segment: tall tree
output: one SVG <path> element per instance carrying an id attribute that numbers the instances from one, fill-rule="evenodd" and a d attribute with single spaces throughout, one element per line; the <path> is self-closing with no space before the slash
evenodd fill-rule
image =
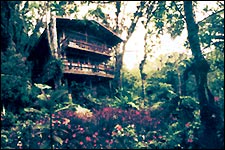
<path id="1" fill-rule="evenodd" d="M 22 2 L 1 1 L 1 59 L 1 99 L 1 104 L 5 106 L 6 110 L 11 111 L 9 112 L 19 113 L 21 109 L 29 104 L 29 100 L 28 93 L 29 89 L 28 89 L 30 78 L 29 65 L 26 60 L 27 54 L 25 50 L 27 45 L 27 40 L 29 37 L 26 31 L 25 22 L 22 15 L 20 17 L 20 9 Z"/>
<path id="2" fill-rule="evenodd" d="M 200 102 L 200 113 L 202 125 L 202 133 L 200 139 L 201 147 L 204 148 L 218 148 L 218 140 L 219 142 L 217 135 L 217 124 L 220 123 L 220 116 L 217 107 L 214 102 L 214 98 L 212 94 L 207 85 L 207 75 L 210 69 L 210 67 L 208 63 L 202 54 L 201 47 L 200 49 L 200 44 L 198 32 L 199 32 L 198 24 L 195 22 L 193 9 L 193 5 L 191 1 L 184 1 L 184 9 L 186 20 L 188 35 L 188 39 L 190 46 L 190 48 L 194 57 L 194 60 L 192 66 L 192 72 L 194 73 L 196 80 L 198 96 L 198 98 Z"/>
<path id="3" fill-rule="evenodd" d="M 151 33 L 152 35 L 153 31 L 151 31 L 148 27 L 152 17 L 159 7 L 157 7 L 157 2 L 155 1 L 150 1 L 145 4 L 146 8 L 144 14 L 145 18 L 146 16 L 146 21 L 142 21 L 142 22 L 144 26 L 144 27 L 147 31 L 144 36 L 144 55 L 143 59 L 140 63 L 139 65 L 139 69 L 141 77 L 142 89 L 142 98 L 145 99 L 145 84 L 144 82 L 146 78 L 146 74 L 144 72 L 144 66 L 146 63 L 148 53 L 152 50 L 149 45 L 153 46 L 152 42 L 154 41 L 149 41 L 149 35 L 151 38 Z"/>
<path id="4" fill-rule="evenodd" d="M 51 63 L 53 62 L 57 62 L 57 58 L 58 59 L 60 54 L 59 51 L 57 40 L 56 20 L 56 16 L 54 11 L 51 10 L 51 2 L 47 2 L 46 4 L 47 8 L 46 13 L 46 26 L 48 43 L 53 57 L 49 60 L 51 65 L 51 67 L 53 66 L 59 69 L 52 69 L 47 71 L 49 72 L 54 71 L 54 73 L 52 74 L 57 74 L 60 76 L 53 75 L 54 85 L 56 89 L 57 88 L 58 88 L 62 76 L 62 71 L 59 66 L 58 63 Z M 50 66 L 50 65 L 48 66 L 49 68 Z M 61 75 L 59 75 L 60 73 Z"/>
<path id="5" fill-rule="evenodd" d="M 159 13 L 159 15 L 155 17 L 155 26 L 159 33 L 163 33 L 162 31 L 166 29 L 168 33 L 170 33 L 172 38 L 174 38 L 181 34 L 186 24 L 188 33 L 188 41 L 185 45 L 190 48 L 193 56 L 191 65 L 186 68 L 184 72 L 184 77 L 191 73 L 195 76 L 197 97 L 200 103 L 200 113 L 202 126 L 201 131 L 199 143 L 201 148 L 217 148 L 219 144 L 218 142 L 217 131 L 218 124 L 221 124 L 221 118 L 220 112 L 217 106 L 214 101 L 214 97 L 207 84 L 208 83 L 207 76 L 210 70 L 210 66 L 206 60 L 203 53 L 201 45 L 202 46 L 210 47 L 214 46 L 214 49 L 220 49 L 220 50 L 224 47 L 222 43 L 223 43 L 224 30 L 224 17 L 221 17 L 221 15 L 224 11 L 223 4 L 219 3 L 221 9 L 214 12 L 209 16 L 198 23 L 195 22 L 195 14 L 193 10 L 193 6 L 198 6 L 198 2 L 191 2 L 183 1 L 185 2 L 180 2 L 170 1 L 172 2 L 167 2 L 163 5 L 160 6 L 162 11 L 168 13 Z M 200 28 L 201 29 L 199 33 L 199 26 Z M 184 16 L 182 12 L 183 12 L 184 10 Z"/>

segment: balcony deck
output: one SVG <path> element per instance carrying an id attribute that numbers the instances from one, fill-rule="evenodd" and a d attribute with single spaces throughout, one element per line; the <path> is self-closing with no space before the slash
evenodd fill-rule
<path id="1" fill-rule="evenodd" d="M 100 64 L 100 65 L 83 64 L 76 63 L 70 62 L 69 62 L 65 60 L 64 61 L 64 73 L 71 74 L 83 75 L 98 76 L 108 78 L 114 78 L 114 69 L 111 67 L 107 65 Z"/>
<path id="2" fill-rule="evenodd" d="M 102 46 L 99 46 L 92 44 L 84 42 L 85 41 L 71 40 L 73 41 L 69 41 L 68 47 L 77 49 L 85 51 L 92 52 L 99 54 L 109 56 L 110 58 L 109 50 L 106 48 Z"/>

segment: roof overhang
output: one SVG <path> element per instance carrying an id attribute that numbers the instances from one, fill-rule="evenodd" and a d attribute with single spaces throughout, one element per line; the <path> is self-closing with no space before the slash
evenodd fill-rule
<path id="1" fill-rule="evenodd" d="M 94 36 L 101 40 L 102 42 L 106 42 L 107 45 L 114 46 L 123 41 L 117 34 L 106 27 L 98 22 L 94 20 L 86 20 L 64 18 L 60 17 L 56 17 L 56 21 L 57 27 L 62 28 L 74 30 L 78 32 L 85 33 L 88 35 Z"/>

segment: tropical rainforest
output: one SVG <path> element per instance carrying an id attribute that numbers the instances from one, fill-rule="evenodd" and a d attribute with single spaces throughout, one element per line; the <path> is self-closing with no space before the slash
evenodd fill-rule
<path id="1" fill-rule="evenodd" d="M 202 1 L 67 1 L 1 1 L 1 149 L 129 149 L 211 149 L 224 149 L 224 1 L 219 1 L 206 2 Z M 121 37 L 123 36 L 123 41 L 112 49 L 115 69 L 112 90 L 100 86 L 99 92 L 105 92 L 110 91 L 110 95 L 96 94 L 83 84 L 74 83 L 73 94 L 69 94 L 66 86 L 59 84 L 55 87 L 49 85 L 45 82 L 37 82 L 32 79 L 33 64 L 29 59 L 30 54 L 45 28 L 50 35 L 54 35 L 49 25 L 55 16 L 67 17 L 75 19 L 94 19 L 116 33 Z M 125 62 L 126 48 L 133 34 L 140 25 L 145 29 L 142 37 L 134 37 L 137 41 L 142 38 L 144 44 L 141 59 L 136 67 L 129 69 L 124 65 L 130 62 Z M 172 39 L 180 39 L 186 52 L 173 52 L 154 55 L 155 47 L 161 44 L 161 37 L 168 33 Z M 51 77 L 56 80 L 61 80 L 63 66 L 61 61 L 51 60 L 43 76 Z M 75 94 L 82 95 L 83 101 L 77 102 Z M 59 64 L 61 69 L 55 69 L 54 64 Z M 54 48 L 54 44 L 49 42 L 50 48 Z M 52 41 L 54 37 L 50 36 L 48 40 Z M 201 15 L 202 19 L 196 19 Z M 132 8 L 127 6 L 132 4 Z"/>

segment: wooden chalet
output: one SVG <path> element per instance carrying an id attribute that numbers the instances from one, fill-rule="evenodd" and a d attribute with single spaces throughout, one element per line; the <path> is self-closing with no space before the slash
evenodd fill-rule
<path id="1" fill-rule="evenodd" d="M 93 20 L 81 20 L 64 18 L 56 17 L 56 23 L 58 48 L 58 52 L 59 56 L 58 58 L 62 60 L 64 66 L 62 83 L 67 84 L 69 88 L 72 81 L 76 81 L 78 83 L 84 83 L 88 84 L 92 89 L 96 85 L 102 84 L 102 86 L 110 86 L 110 80 L 114 78 L 114 66 L 108 64 L 111 57 L 112 51 L 112 47 L 116 46 L 118 43 L 123 42 L 121 38 L 101 24 Z M 32 77 L 34 82 L 39 82 L 39 79 L 43 73 L 43 66 L 48 62 L 49 58 L 53 55 L 49 48 L 47 34 L 46 29 L 42 34 L 37 44 L 31 54 L 29 59 L 33 61 L 33 71 Z M 47 83 L 51 83 L 48 80 Z"/>

